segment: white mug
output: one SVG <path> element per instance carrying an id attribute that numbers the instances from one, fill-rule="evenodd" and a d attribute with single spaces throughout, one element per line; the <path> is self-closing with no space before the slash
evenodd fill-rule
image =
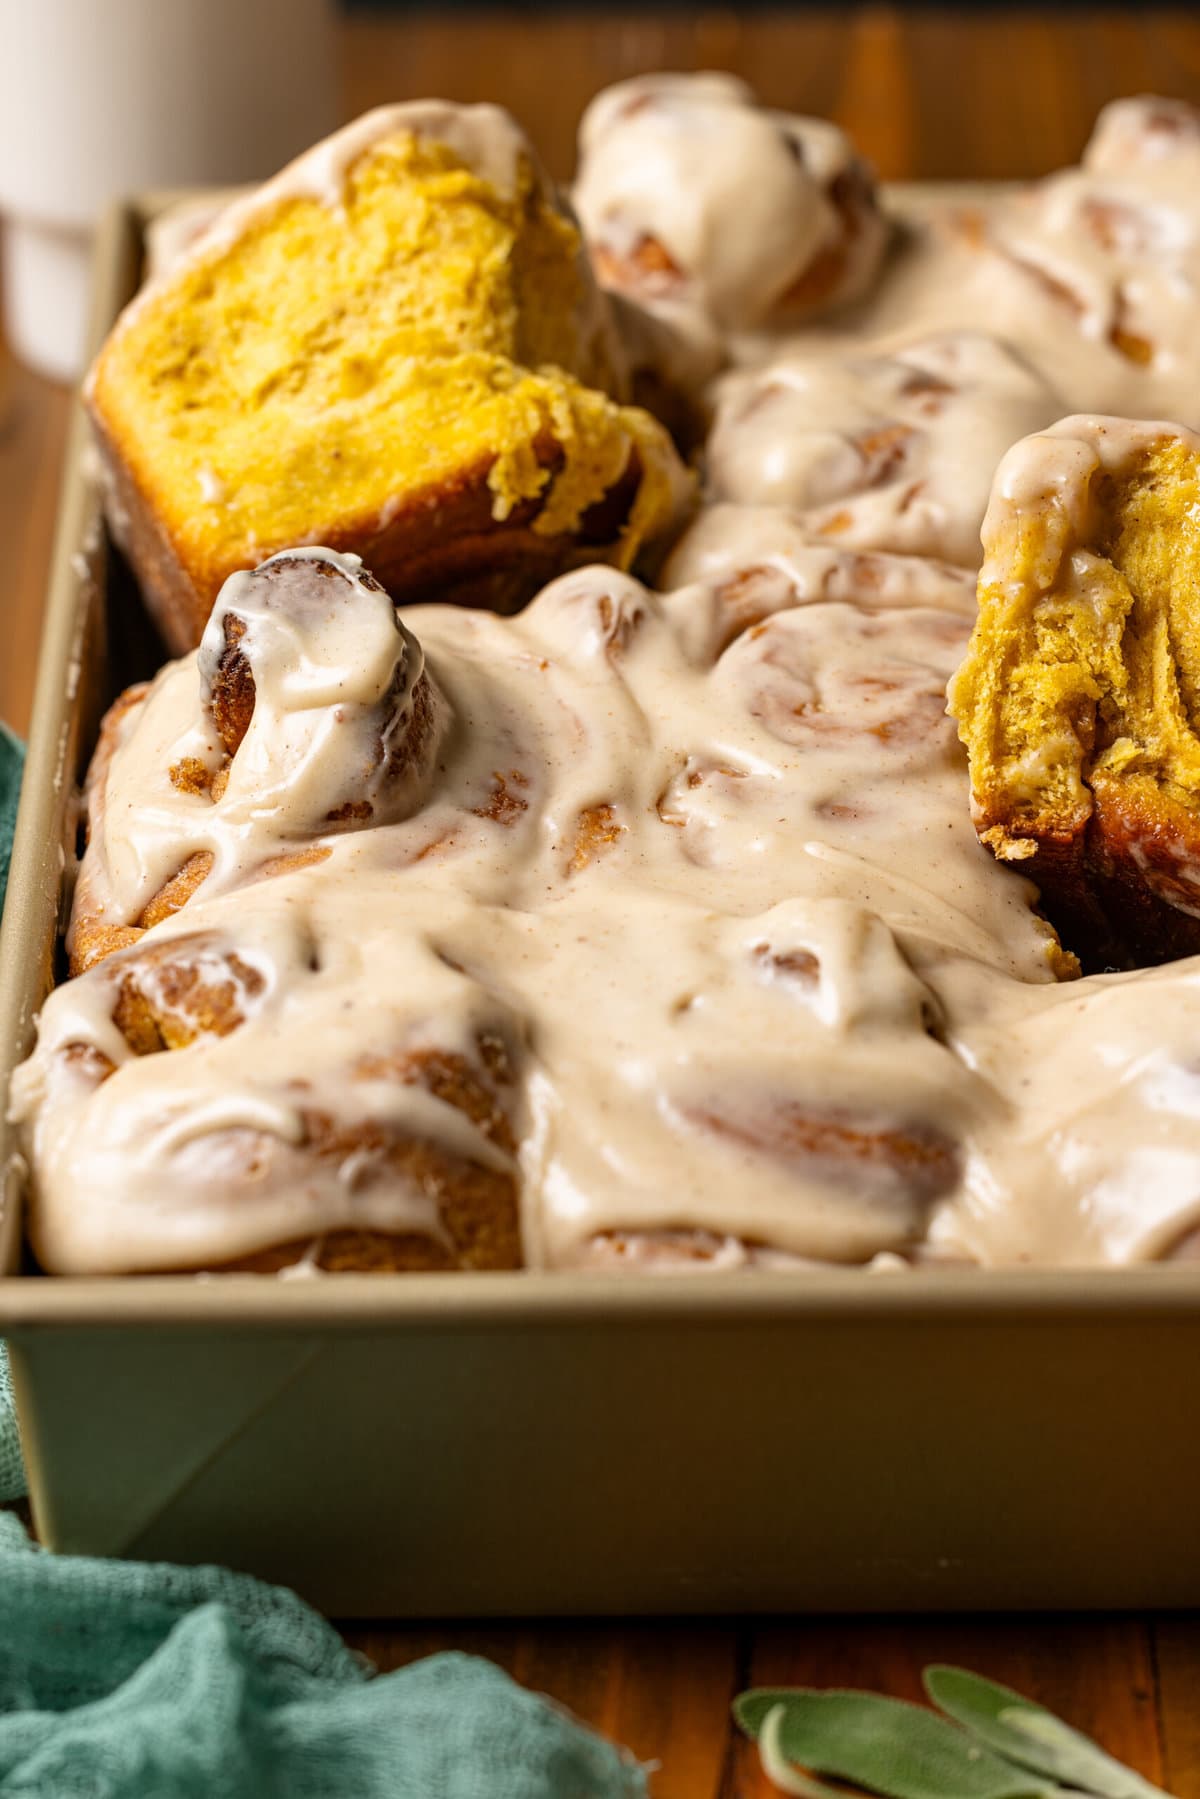
<path id="1" fill-rule="evenodd" d="M 0 42 L 5 46 L 0 86 L 0 209 L 4 222 L 4 300 L 7 337 L 19 355 L 42 372 L 67 380 L 79 374 L 84 354 L 89 256 L 96 218 L 112 197 L 140 188 L 235 183 L 266 176 L 335 125 L 336 111 L 333 0 L 0 0 Z"/>

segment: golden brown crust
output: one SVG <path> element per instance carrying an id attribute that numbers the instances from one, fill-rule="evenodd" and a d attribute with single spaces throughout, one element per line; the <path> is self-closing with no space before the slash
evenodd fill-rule
<path id="1" fill-rule="evenodd" d="M 243 1022 L 245 1001 L 259 997 L 266 983 L 262 974 L 234 952 L 220 953 L 210 936 L 204 934 L 147 945 L 135 956 L 126 958 L 112 1017 L 136 1055 L 183 1048 L 203 1035 L 227 1036 Z"/>
<path id="2" fill-rule="evenodd" d="M 179 912 L 200 889 L 211 870 L 213 859 L 211 852 L 201 851 L 189 856 L 180 869 L 155 893 L 132 925 L 109 925 L 83 912 L 74 919 L 69 965 L 72 976 L 80 974 L 109 956 L 137 943 L 147 931 Z"/>
<path id="3" fill-rule="evenodd" d="M 1193 810 L 1148 784 L 1134 788 L 1096 772 L 1092 776 L 1093 812 L 1085 833 L 1082 866 L 1086 894 L 1096 907 L 1100 917 L 1085 948 L 1089 966 L 1147 965 L 1200 953 L 1200 818 Z M 1064 905 L 1076 897 L 1060 876 L 1053 902 Z"/>
<path id="4" fill-rule="evenodd" d="M 836 1113 L 819 1112 L 791 1102 L 748 1116 L 712 1107 L 691 1111 L 695 1122 L 719 1135 L 781 1160 L 819 1168 L 827 1179 L 853 1186 L 873 1180 L 928 1202 L 953 1189 L 961 1175 L 959 1147 L 930 1128 Z"/>
<path id="5" fill-rule="evenodd" d="M 228 611 L 223 620 L 224 647 L 209 689 L 208 704 L 226 755 L 232 757 L 240 747 L 250 726 L 256 698 L 256 684 L 249 660 L 240 647 L 246 631 L 245 621 L 234 611 Z"/>
<path id="6" fill-rule="evenodd" d="M 354 1069 L 355 1077 L 367 1080 L 390 1079 L 409 1086 L 418 1085 L 468 1118 L 487 1139 L 511 1155 L 517 1149 L 511 1122 L 500 1102 L 500 1092 L 512 1086 L 513 1076 L 507 1047 L 496 1038 L 484 1037 L 476 1044 L 481 1064 L 477 1069 L 462 1055 L 433 1048 L 405 1052 L 387 1058 L 374 1055 L 361 1057 Z"/>
<path id="7" fill-rule="evenodd" d="M 136 924 L 116 925 L 105 922 L 90 890 L 85 871 L 77 884 L 69 943 L 69 968 L 72 975 L 79 974 L 104 957 L 130 945 L 140 938 L 142 931 Z M 101 722 L 97 744 L 89 766 L 85 790 L 85 815 L 89 842 L 100 827 L 111 761 L 120 741 L 122 723 L 144 700 L 149 689 L 149 683 L 138 683 L 123 691 L 111 705 Z"/>
<path id="8" fill-rule="evenodd" d="M 212 868 L 213 857 L 210 851 L 199 851 L 189 856 L 180 869 L 151 899 L 138 917 L 137 924 L 142 930 L 147 930 L 179 912 L 201 887 Z"/>
<path id="9" fill-rule="evenodd" d="M 398 604 L 435 600 L 509 613 L 516 611 L 556 574 L 618 540 L 638 496 L 645 468 L 633 445 L 625 469 L 605 497 L 586 511 L 575 532 L 546 535 L 533 528 L 564 458 L 560 447 L 548 441 L 535 446 L 536 455 L 551 477 L 543 496 L 514 507 L 504 520 L 494 517 L 495 496 L 488 482 L 490 458 L 461 473 L 453 483 L 408 494 L 380 512 L 354 519 L 314 520 L 314 528 L 325 548 L 360 555 Z M 135 572 L 148 607 L 170 650 L 178 655 L 197 645 L 221 587 L 229 575 L 252 566 L 289 543 L 258 546 L 253 554 L 204 567 L 189 565 L 137 482 L 131 467 L 93 404 L 92 416 L 109 493 L 109 516 L 113 532 Z"/>
<path id="10" fill-rule="evenodd" d="M 145 932 L 135 926 L 107 926 L 88 919 L 76 919 L 72 949 L 69 959 L 69 972 L 72 977 L 79 975 L 106 958 L 139 942 Z"/>
<path id="11" fill-rule="evenodd" d="M 427 1141 L 391 1136 L 384 1126 L 373 1121 L 343 1126 L 318 1111 L 305 1113 L 306 1152 L 319 1160 L 332 1159 L 344 1164 L 349 1157 L 366 1153 L 378 1158 L 392 1176 L 436 1199 L 443 1239 L 419 1237 L 421 1259 L 408 1262 L 412 1268 L 444 1267 L 468 1270 L 519 1268 L 522 1264 L 516 1180 L 512 1175 L 466 1159 Z M 410 1057 L 406 1082 L 418 1082 L 469 1116 L 467 1095 L 478 1105 L 479 1083 L 463 1075 L 462 1105 L 424 1077 L 421 1056 Z M 399 1252 L 405 1237 L 392 1239 Z"/>

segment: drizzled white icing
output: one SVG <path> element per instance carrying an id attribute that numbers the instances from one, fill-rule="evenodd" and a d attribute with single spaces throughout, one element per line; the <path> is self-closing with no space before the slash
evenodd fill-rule
<path id="1" fill-rule="evenodd" d="M 123 965 L 119 957 L 59 989 L 44 1012 L 41 1049 L 13 1090 L 18 1109 L 37 1111 L 38 1198 L 32 1225 L 45 1265 L 63 1272 L 211 1265 L 261 1248 L 344 1226 L 440 1234 L 436 1195 L 417 1184 L 389 1178 L 381 1152 L 370 1144 L 320 1159 L 305 1144 L 305 1114 L 315 1107 L 343 1128 L 396 1125 L 495 1167 L 509 1159 L 462 1115 L 419 1086 L 369 1074 L 370 1059 L 426 1046 L 431 1030 L 438 1049 L 469 1048 L 475 1024 L 494 1024 L 497 1008 L 437 956 L 427 942 L 414 942 L 398 987 L 392 956 L 408 927 L 392 881 L 385 877 L 325 887 L 282 877 L 183 913 L 161 930 L 162 943 L 178 937 L 189 966 L 207 956 L 219 973 L 231 949 L 257 979 L 254 993 L 242 995 L 248 1021 L 230 1036 L 203 1035 L 186 1050 L 135 1056 L 110 1020 Z M 88 1069 L 55 1051 L 80 1042 L 98 1047 L 117 1067 L 98 1087 Z"/>
<path id="2" fill-rule="evenodd" d="M 975 578 L 971 570 L 929 558 L 844 548 L 831 538 L 813 537 L 803 517 L 786 509 L 719 502 L 705 507 L 675 546 L 662 575 L 668 587 L 700 580 L 721 587 L 731 619 L 745 606 L 756 613 L 823 599 L 846 601 L 869 610 L 931 606 L 959 613 L 970 622 L 976 614 Z"/>
<path id="3" fill-rule="evenodd" d="M 951 1047 L 999 1097 L 1001 1125 L 976 1145 L 962 1200 L 934 1217 L 930 1247 L 996 1264 L 1086 1265 L 1131 1263 L 1169 1254 L 1200 1221 L 1200 963 L 1190 960 L 1133 975 L 1100 976 L 1034 991 L 961 962 L 946 970 L 941 984 Z"/>
<path id="4" fill-rule="evenodd" d="M 1078 414 L 1058 421 L 1044 431 L 1013 445 L 998 464 L 983 529 L 984 543 L 994 551 L 996 559 L 984 565 L 985 581 L 1003 581 L 1007 572 L 1001 560 L 1012 527 L 1037 519 L 1041 528 L 1043 565 L 1033 570 L 1036 583 L 1049 588 L 1065 559 L 1076 549 L 1085 549 L 1094 536 L 1097 520 L 1096 474 L 1127 472 L 1155 448 L 1175 439 L 1200 454 L 1200 434 L 1167 420 L 1139 420 Z"/>

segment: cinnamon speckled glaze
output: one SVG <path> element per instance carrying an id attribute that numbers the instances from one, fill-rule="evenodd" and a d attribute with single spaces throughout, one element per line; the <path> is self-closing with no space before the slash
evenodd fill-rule
<path id="1" fill-rule="evenodd" d="M 1155 505 L 1191 474 L 1152 459 L 1200 421 L 1200 117 L 1174 102 L 1123 101 L 1103 114 L 1080 166 L 985 205 L 894 221 L 852 146 L 831 126 L 767 112 L 728 78 L 664 76 L 624 84 L 595 100 L 582 129 L 576 207 L 634 384 L 692 449 L 705 502 L 678 534 L 653 588 L 610 565 L 565 572 L 513 617 L 438 603 L 400 606 L 355 554 L 300 544 L 225 582 L 200 644 L 109 714 L 87 786 L 88 831 L 68 941 L 74 975 L 50 997 L 12 1098 L 34 1172 L 30 1243 L 47 1272 L 472 1268 L 691 1270 L 1125 1264 L 1187 1254 L 1200 1226 L 1200 960 L 1189 956 L 1200 878 L 1187 759 L 1193 700 L 1186 611 Z M 1067 721 L 1028 748 L 1027 783 L 1074 763 L 1078 816 L 1113 819 L 1112 783 L 1153 765 L 1161 810 L 1056 890 L 1053 838 L 993 805 L 977 752 L 1033 666 Z M 1006 606 L 1040 619 L 1061 587 L 1093 622 L 1121 580 L 1132 597 L 1104 614 L 1108 660 L 1081 634 L 1026 636 L 1017 678 L 1006 676 Z M 1166 750 L 1141 730 L 1135 630 L 1174 670 L 1180 733 Z M 1181 499 L 1178 543 L 1200 527 Z"/>

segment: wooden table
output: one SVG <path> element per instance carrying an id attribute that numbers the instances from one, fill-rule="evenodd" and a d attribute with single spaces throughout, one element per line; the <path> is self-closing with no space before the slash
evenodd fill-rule
<path id="1" fill-rule="evenodd" d="M 989 10 L 975 16 L 877 6 L 776 10 L 562 15 L 355 15 L 343 27 L 346 113 L 383 101 L 429 94 L 505 102 L 532 126 L 554 173 L 570 174 L 575 124 L 583 101 L 600 85 L 650 67 L 728 67 L 749 78 L 773 104 L 832 116 L 851 131 L 885 177 L 990 177 L 1034 175 L 1076 158 L 1097 108 L 1114 95 L 1150 90 L 1200 100 L 1200 16 L 1185 11 Z M 1043 1699 L 1181 1799 L 1200 1795 L 1200 1618 L 1158 1617 L 713 1620 L 345 1627 L 348 1639 L 387 1669 L 444 1646 L 482 1652 L 662 1767 L 652 1786 L 657 1799 L 746 1799 L 768 1792 L 750 1750 L 729 1730 L 728 1701 L 749 1683 L 858 1684 L 916 1698 L 925 1662 L 955 1659 Z M 0 362 L 1 715 L 21 729 L 26 723 L 69 396 L 3 358 Z"/>

